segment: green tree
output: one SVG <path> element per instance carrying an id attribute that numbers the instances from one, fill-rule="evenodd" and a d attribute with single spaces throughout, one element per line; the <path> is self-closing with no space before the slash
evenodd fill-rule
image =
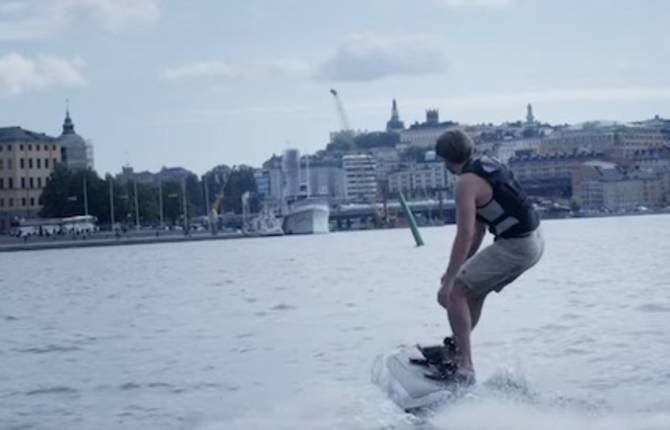
<path id="1" fill-rule="evenodd" d="M 162 182 L 162 187 L 164 214 L 164 219 L 166 224 L 178 224 L 178 221 L 183 212 L 182 207 L 182 189 L 180 183 L 172 181 Z"/>
<path id="2" fill-rule="evenodd" d="M 98 177 L 97 173 L 90 169 L 73 171 L 61 166 L 57 166 L 50 176 L 41 196 L 42 206 L 40 217 L 67 217 L 85 214 L 84 186 L 86 190 L 88 213 L 97 217 L 100 222 L 109 222 L 109 206 L 106 182 Z"/>
<path id="3" fill-rule="evenodd" d="M 224 195 L 222 203 L 224 212 L 231 211 L 238 214 L 242 213 L 242 195 L 246 192 L 255 193 L 257 190 L 254 174 L 254 168 L 242 165 L 233 168 L 226 183 L 224 190 Z M 253 212 L 258 211 L 258 203 L 254 200 L 250 209 Z"/>

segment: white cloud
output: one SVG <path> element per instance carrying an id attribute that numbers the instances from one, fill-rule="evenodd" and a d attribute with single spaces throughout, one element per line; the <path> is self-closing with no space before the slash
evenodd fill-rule
<path id="1" fill-rule="evenodd" d="M 10 2 L 0 3 L 0 16 L 4 15 L 8 15 L 17 13 L 25 9 L 26 5 L 24 2 L 18 1 L 8 1 Z"/>
<path id="2" fill-rule="evenodd" d="M 26 92 L 61 86 L 66 87 L 86 85 L 86 81 L 81 72 L 84 62 L 78 57 L 70 60 L 47 55 L 38 55 L 34 59 L 15 53 L 11 53 L 0 57 L 0 95 L 19 95 Z"/>
<path id="3" fill-rule="evenodd" d="M 298 77 L 309 76 L 311 68 L 307 63 L 301 60 L 289 58 L 277 58 L 275 59 L 258 60 L 241 63 L 232 63 L 218 60 L 196 61 L 173 67 L 166 68 L 161 74 L 161 78 L 167 81 L 171 81 L 206 78 L 224 81 L 246 79 L 269 79 L 275 77 Z"/>
<path id="4" fill-rule="evenodd" d="M 108 31 L 116 32 L 133 25 L 157 20 L 160 15 L 160 0 L 16 0 L 0 6 L 0 40 L 44 39 L 60 33 L 80 22 L 90 21 Z"/>
<path id="5" fill-rule="evenodd" d="M 235 77 L 235 73 L 232 68 L 227 63 L 219 61 L 197 61 L 178 66 L 165 69 L 162 74 L 162 79 L 170 81 L 187 79 L 210 78 L 216 78 L 229 79 Z"/>
<path id="6" fill-rule="evenodd" d="M 351 35 L 343 46 L 331 57 L 321 64 L 315 74 L 315 78 L 338 81 L 369 81 L 393 75 L 420 75 L 444 72 L 446 68 L 446 60 L 438 44 L 439 40 L 425 35 L 389 36 L 370 33 Z"/>
<path id="7" fill-rule="evenodd" d="M 449 7 L 473 7 L 496 8 L 503 7 L 511 5 L 515 0 L 437 0 Z"/>

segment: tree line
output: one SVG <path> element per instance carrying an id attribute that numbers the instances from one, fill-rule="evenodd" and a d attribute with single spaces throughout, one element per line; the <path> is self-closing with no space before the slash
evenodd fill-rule
<path id="1" fill-rule="evenodd" d="M 184 195 L 185 196 L 187 217 L 191 219 L 206 215 L 223 190 L 218 209 L 218 214 L 229 213 L 241 214 L 242 210 L 241 196 L 246 192 L 250 192 L 253 197 L 257 190 L 253 168 L 246 166 L 229 167 L 224 164 L 211 169 L 201 177 L 191 174 L 186 177 L 183 184 L 179 181 L 165 180 L 158 184 L 143 183 L 131 180 L 119 181 L 108 174 L 102 179 L 95 170 L 70 170 L 62 166 L 57 166 L 50 176 L 41 196 L 41 217 L 54 218 L 83 215 L 88 206 L 88 214 L 96 216 L 100 224 L 109 224 L 111 220 L 111 205 L 113 201 L 115 223 L 135 224 L 136 204 L 141 225 L 158 225 L 160 221 L 160 198 L 162 196 L 164 224 L 169 225 L 182 223 Z M 258 199 L 252 197 L 250 210 L 254 211 L 258 210 Z M 86 200 L 83 196 L 86 188 Z"/>

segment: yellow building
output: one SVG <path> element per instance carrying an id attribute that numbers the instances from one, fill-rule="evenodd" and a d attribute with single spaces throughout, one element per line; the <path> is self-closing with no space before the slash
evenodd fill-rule
<path id="1" fill-rule="evenodd" d="M 0 233 L 6 233 L 9 229 L 12 219 L 36 216 L 41 208 L 41 194 L 52 171 L 61 160 L 61 149 L 58 140 L 45 134 L 33 132 L 17 127 L 5 127 L 0 129 Z"/>

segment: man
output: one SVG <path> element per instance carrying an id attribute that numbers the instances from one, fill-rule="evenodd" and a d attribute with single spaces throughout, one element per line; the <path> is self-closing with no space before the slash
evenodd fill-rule
<path id="1" fill-rule="evenodd" d="M 440 136 L 436 144 L 436 154 L 443 158 L 449 171 L 460 176 L 454 188 L 456 209 L 457 229 L 447 270 L 441 278 L 441 287 L 438 293 L 438 303 L 447 310 L 457 352 L 450 357 L 454 362 L 445 364 L 439 377 L 451 378 L 464 383 L 474 383 L 475 375 L 471 354 L 470 334 L 479 320 L 485 298 L 492 291 L 500 292 L 504 287 L 538 262 L 543 252 L 544 243 L 539 230 L 539 218 L 527 196 L 506 166 L 491 157 L 474 157 L 474 144 L 466 133 L 458 129 L 452 129 Z M 477 254 L 487 228 L 494 236 L 494 242 Z"/>

